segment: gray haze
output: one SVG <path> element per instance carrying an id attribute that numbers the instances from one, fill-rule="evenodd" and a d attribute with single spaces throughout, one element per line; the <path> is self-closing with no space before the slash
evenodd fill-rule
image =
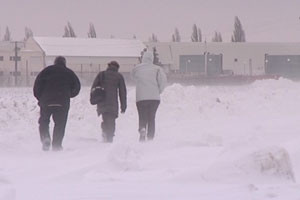
<path id="1" fill-rule="evenodd" d="M 252 42 L 300 42 L 300 22 L 299 18 L 300 12 L 300 0 L 0 0 L 0 39 L 2 40 L 6 26 L 9 26 L 13 40 L 19 40 L 24 38 L 24 30 L 26 25 L 32 29 L 35 36 L 62 36 L 64 32 L 64 26 L 70 21 L 78 37 L 87 37 L 87 34 L 90 22 L 94 23 L 98 37 L 108 38 L 111 35 L 121 38 L 132 38 L 135 34 L 139 40 L 147 41 L 151 34 L 155 33 L 160 41 L 170 41 L 175 27 L 179 29 L 180 34 L 183 41 L 190 41 L 192 26 L 195 22 L 201 28 L 203 36 L 203 40 L 211 41 L 215 31 L 221 32 L 223 37 L 223 42 L 229 42 L 233 30 L 234 16 L 239 16 L 246 33 L 246 40 Z"/>

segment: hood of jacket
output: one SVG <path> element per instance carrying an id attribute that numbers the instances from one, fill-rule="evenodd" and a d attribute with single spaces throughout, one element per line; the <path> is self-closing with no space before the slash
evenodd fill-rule
<path id="1" fill-rule="evenodd" d="M 153 53 L 152 51 L 147 51 L 143 54 L 142 59 L 142 63 L 153 64 L 153 62 L 154 58 Z"/>
<path id="2" fill-rule="evenodd" d="M 59 63 L 52 65 L 58 67 L 63 67 L 67 68 L 68 67 L 64 64 L 62 63 Z"/>
<path id="3" fill-rule="evenodd" d="M 107 71 L 113 71 L 118 72 L 119 68 L 118 67 L 113 65 L 109 65 L 107 68 Z"/>

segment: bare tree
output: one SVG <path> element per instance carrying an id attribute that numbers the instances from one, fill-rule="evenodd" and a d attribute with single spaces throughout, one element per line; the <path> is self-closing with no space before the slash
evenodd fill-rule
<path id="1" fill-rule="evenodd" d="M 200 28 L 198 28 L 196 24 L 194 24 L 192 29 L 192 33 L 191 40 L 193 42 L 202 42 L 202 33 Z"/>
<path id="2" fill-rule="evenodd" d="M 159 59 L 159 55 L 156 48 L 157 47 L 153 47 L 153 53 L 154 59 L 153 60 L 153 64 L 160 66 L 162 66 L 162 64 Z"/>
<path id="3" fill-rule="evenodd" d="M 76 37 L 76 35 L 74 30 L 70 22 L 68 22 L 68 26 L 70 34 L 70 37 Z"/>
<path id="4" fill-rule="evenodd" d="M 172 41 L 175 42 L 181 42 L 181 36 L 180 36 L 178 28 L 175 28 L 174 34 L 172 36 Z"/>
<path id="5" fill-rule="evenodd" d="M 4 36 L 3 41 L 11 41 L 12 40 L 11 35 L 11 33 L 7 25 L 6 30 Z"/>
<path id="6" fill-rule="evenodd" d="M 198 42 L 202 42 L 202 32 L 200 28 L 198 28 Z"/>
<path id="7" fill-rule="evenodd" d="M 94 23 L 90 23 L 89 28 L 88 37 L 91 38 L 96 38 L 97 36 L 95 28 L 93 24 Z"/>
<path id="8" fill-rule="evenodd" d="M 76 37 L 75 31 L 74 30 L 70 22 L 68 22 L 64 29 L 65 31 L 63 37 Z"/>
<path id="9" fill-rule="evenodd" d="M 24 40 L 28 40 L 30 37 L 33 37 L 33 32 L 29 27 L 25 27 L 25 36 Z"/>
<path id="10" fill-rule="evenodd" d="M 220 32 L 215 31 L 214 37 L 212 38 L 212 42 L 222 42 L 222 36 Z"/>
<path id="11" fill-rule="evenodd" d="M 235 19 L 234 26 L 233 36 L 232 34 L 231 41 L 234 42 L 244 42 L 246 41 L 245 32 L 243 29 L 242 25 L 238 17 L 236 15 Z"/>
<path id="12" fill-rule="evenodd" d="M 158 42 L 158 38 L 157 37 L 153 32 L 150 38 L 149 37 L 149 42 Z"/>
<path id="13" fill-rule="evenodd" d="M 172 34 L 172 42 L 176 42 L 176 39 L 174 34 Z"/>
<path id="14" fill-rule="evenodd" d="M 64 33 L 63 37 L 70 37 L 70 33 L 68 28 L 66 25 L 64 28 Z"/>

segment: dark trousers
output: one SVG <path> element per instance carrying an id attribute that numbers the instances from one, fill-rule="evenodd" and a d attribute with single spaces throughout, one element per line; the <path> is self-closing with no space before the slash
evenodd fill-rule
<path id="1" fill-rule="evenodd" d="M 105 136 L 107 140 L 107 142 L 112 142 L 112 140 L 114 136 L 116 123 L 115 124 L 116 118 L 115 114 L 109 113 L 103 113 L 102 116 L 102 121 L 101 126 L 103 134 L 105 134 Z"/>
<path id="2" fill-rule="evenodd" d="M 153 139 L 155 134 L 155 120 L 156 112 L 160 103 L 160 101 L 158 100 L 142 100 L 144 101 L 139 101 L 136 103 L 139 117 L 139 131 L 144 128 L 147 130 L 147 138 L 149 139 Z"/>
<path id="3" fill-rule="evenodd" d="M 52 116 L 54 123 L 53 135 L 52 146 L 55 147 L 61 147 L 62 145 L 62 141 L 65 133 L 65 129 L 68 115 L 69 107 L 63 106 L 42 106 L 40 110 L 39 127 L 40 137 L 42 142 L 46 139 L 51 139 L 50 135 L 49 130 L 50 117 Z"/>

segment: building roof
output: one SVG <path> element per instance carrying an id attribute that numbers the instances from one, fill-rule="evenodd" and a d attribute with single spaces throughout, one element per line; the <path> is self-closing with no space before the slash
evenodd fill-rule
<path id="1" fill-rule="evenodd" d="M 103 57 L 140 57 L 141 53 L 145 46 L 140 40 L 132 39 L 109 39 L 87 38 L 74 38 L 52 37 L 35 37 L 33 38 L 42 49 L 45 52 L 46 56 L 56 56 L 60 55 L 65 56 L 80 56 Z"/>

